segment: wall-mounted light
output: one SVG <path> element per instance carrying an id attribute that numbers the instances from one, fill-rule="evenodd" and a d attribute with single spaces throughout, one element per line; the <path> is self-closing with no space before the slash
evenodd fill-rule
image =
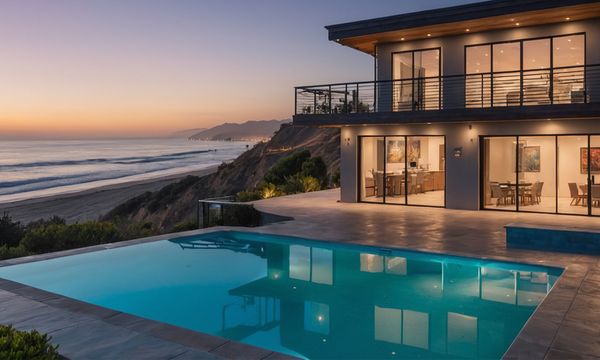
<path id="1" fill-rule="evenodd" d="M 473 128 L 472 124 L 470 124 L 468 125 L 469 139 L 472 144 L 474 142 L 473 133 Z"/>
<path id="2" fill-rule="evenodd" d="M 351 140 L 348 136 L 347 138 L 344 138 L 344 144 L 347 146 L 349 146 L 351 142 Z"/>
<path id="3" fill-rule="evenodd" d="M 463 149 L 462 147 L 457 147 L 453 149 L 453 156 L 454 158 L 458 158 L 462 157 Z"/>

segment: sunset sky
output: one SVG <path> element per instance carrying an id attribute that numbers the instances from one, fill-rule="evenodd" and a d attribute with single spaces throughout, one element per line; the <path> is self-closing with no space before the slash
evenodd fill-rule
<path id="1" fill-rule="evenodd" d="M 241 122 L 254 119 L 288 118 L 293 110 L 293 86 L 333 82 L 371 80 L 373 75 L 372 57 L 327 41 L 325 25 L 471 2 L 466 0 L 430 0 L 418 2 L 409 0 L 186 0 L 0 0 L 0 138 L 31 137 L 153 136 L 189 128 L 208 127 L 224 122 Z"/>

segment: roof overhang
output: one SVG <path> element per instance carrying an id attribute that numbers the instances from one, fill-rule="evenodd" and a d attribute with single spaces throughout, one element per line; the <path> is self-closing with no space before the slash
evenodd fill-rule
<path id="1" fill-rule="evenodd" d="M 435 37 L 449 36 L 461 34 L 504 29 L 527 26 L 532 26 L 570 21 L 574 21 L 600 17 L 600 1 L 594 0 L 533 0 L 527 1 L 505 0 L 495 0 L 445 8 L 334 25 L 325 26 L 329 33 L 329 39 L 369 54 L 374 54 L 377 44 L 401 41 L 410 41 Z"/>

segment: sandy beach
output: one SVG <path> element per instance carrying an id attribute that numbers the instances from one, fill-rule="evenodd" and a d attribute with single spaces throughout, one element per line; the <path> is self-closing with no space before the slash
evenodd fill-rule
<path id="1" fill-rule="evenodd" d="M 64 218 L 71 223 L 97 219 L 118 205 L 127 200 L 148 191 L 156 191 L 169 184 L 177 181 L 189 175 L 202 176 L 215 172 L 218 166 L 181 174 L 173 175 L 146 180 L 130 182 L 100 187 L 79 192 L 51 196 L 8 203 L 0 204 L 0 213 L 8 212 L 13 219 L 25 223 L 42 218 L 48 218 L 56 215 Z"/>

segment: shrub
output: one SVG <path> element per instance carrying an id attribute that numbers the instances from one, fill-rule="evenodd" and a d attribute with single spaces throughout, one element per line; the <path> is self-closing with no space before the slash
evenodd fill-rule
<path id="1" fill-rule="evenodd" d="M 314 157 L 307 160 L 302 164 L 301 168 L 301 172 L 302 176 L 307 177 L 317 178 L 322 187 L 327 187 L 328 183 L 327 166 L 321 157 Z"/>
<path id="2" fill-rule="evenodd" d="M 57 350 L 58 346 L 53 346 L 50 342 L 50 337 L 45 334 L 43 335 L 34 330 L 29 332 L 19 331 L 9 326 L 0 325 L 0 359 L 23 360 L 33 359 L 42 360 L 54 360 L 60 358 Z"/>
<path id="3" fill-rule="evenodd" d="M 237 202 L 247 202 L 259 200 L 263 198 L 262 193 L 261 191 L 242 191 L 237 193 L 235 197 Z"/>
<path id="4" fill-rule="evenodd" d="M 21 245 L 14 247 L 10 247 L 6 245 L 2 245 L 1 247 L 0 245 L 0 260 L 2 260 L 27 256 L 31 255 L 31 253 Z"/>
<path id="5" fill-rule="evenodd" d="M 42 253 L 82 247 L 106 243 L 121 241 L 123 238 L 114 223 L 89 221 L 85 223 L 68 225 L 62 224 L 55 224 L 43 225 L 29 231 L 23 238 L 21 242 L 22 246 L 28 251 L 34 253 Z"/>
<path id="6" fill-rule="evenodd" d="M 286 182 L 286 178 L 294 175 L 298 173 L 302 170 L 302 164 L 311 157 L 309 150 L 302 150 L 301 151 L 297 151 L 288 156 L 279 159 L 269 170 L 264 177 L 265 182 L 277 185 L 282 185 Z"/>
<path id="7" fill-rule="evenodd" d="M 191 221 L 187 220 L 189 221 L 178 222 L 180 223 L 175 224 L 171 230 L 173 232 L 180 232 L 194 230 L 198 229 L 198 225 L 195 221 Z"/>
<path id="8" fill-rule="evenodd" d="M 340 169 L 338 169 L 333 173 L 332 178 L 332 186 L 338 188 L 336 187 L 340 187 L 340 177 L 341 179 Z"/>
<path id="9" fill-rule="evenodd" d="M 320 182 L 317 178 L 310 176 L 305 176 L 301 178 L 301 180 L 304 193 L 305 192 L 310 192 L 317 191 L 321 190 L 321 186 Z"/>
<path id="10" fill-rule="evenodd" d="M 282 195 L 282 193 L 278 190 L 276 185 L 272 183 L 268 183 L 263 186 L 261 193 L 262 198 L 267 199 L 275 197 Z"/>
<path id="11" fill-rule="evenodd" d="M 17 246 L 21 240 L 24 234 L 24 229 L 20 222 L 16 222 L 12 220 L 8 213 L 4 213 L 0 219 L 0 246 L 9 246 L 7 247 Z"/>

